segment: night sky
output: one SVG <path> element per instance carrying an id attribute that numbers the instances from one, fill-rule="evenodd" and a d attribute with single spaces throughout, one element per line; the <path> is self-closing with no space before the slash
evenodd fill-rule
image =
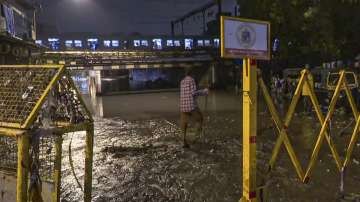
<path id="1" fill-rule="evenodd" d="M 60 32 L 92 32 L 100 34 L 119 33 L 129 34 L 135 32 L 149 35 L 170 34 L 171 30 L 170 21 L 185 14 L 193 9 L 197 8 L 212 0 L 43 0 L 44 3 L 40 21 L 44 21 L 49 24 L 55 24 Z"/>

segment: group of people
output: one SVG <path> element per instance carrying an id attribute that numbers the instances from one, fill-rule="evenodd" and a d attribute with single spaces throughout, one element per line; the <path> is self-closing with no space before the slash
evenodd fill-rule
<path id="1" fill-rule="evenodd" d="M 281 77 L 277 74 L 278 75 L 273 75 L 271 79 L 271 90 L 272 96 L 273 98 L 277 98 L 276 101 L 284 100 L 289 99 L 291 98 L 294 92 L 295 88 L 292 81 L 291 81 L 290 77 L 284 78 L 285 77 Z"/>

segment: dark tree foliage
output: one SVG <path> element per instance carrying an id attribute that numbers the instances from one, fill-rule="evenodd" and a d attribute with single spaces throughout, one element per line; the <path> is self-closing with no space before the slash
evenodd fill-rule
<path id="1" fill-rule="evenodd" d="M 287 64 L 303 64 L 308 63 L 317 64 L 337 60 L 350 60 L 354 59 L 356 55 L 360 54 L 360 0 L 238 0 L 240 7 L 240 13 L 241 17 L 252 18 L 269 21 L 271 22 L 271 29 L 272 41 L 276 38 L 280 39 L 280 46 L 277 53 L 274 53 L 274 58 L 280 61 L 287 61 Z"/>

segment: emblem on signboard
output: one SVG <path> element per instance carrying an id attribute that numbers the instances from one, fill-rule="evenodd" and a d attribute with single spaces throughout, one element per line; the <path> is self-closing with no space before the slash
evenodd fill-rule
<path id="1" fill-rule="evenodd" d="M 238 27 L 236 35 L 237 35 L 237 38 L 241 46 L 245 48 L 250 48 L 255 44 L 256 38 L 256 33 L 254 29 L 251 25 L 247 24 L 243 24 Z"/>

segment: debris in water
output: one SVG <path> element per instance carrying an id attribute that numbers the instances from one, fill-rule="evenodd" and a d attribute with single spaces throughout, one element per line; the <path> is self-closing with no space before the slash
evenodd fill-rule
<path id="1" fill-rule="evenodd" d="M 96 118 L 95 122 L 94 161 L 94 176 L 93 191 L 93 202 L 112 201 L 132 201 L 163 202 L 168 201 L 201 202 L 236 201 L 240 199 L 242 188 L 242 152 L 241 119 L 242 110 L 235 112 L 220 112 L 210 118 L 206 124 L 206 135 L 195 142 L 190 142 L 192 147 L 188 150 L 183 150 L 181 136 L 176 113 L 176 119 L 167 117 L 168 121 L 164 118 L 157 119 L 127 120 L 115 117 L 109 118 Z M 335 194 L 338 189 L 338 172 L 326 168 L 334 167 L 331 153 L 321 153 L 321 164 L 316 168 L 318 172 L 314 172 L 310 181 L 306 186 L 298 179 L 286 152 L 280 151 L 278 158 L 269 178 L 269 201 L 315 201 L 322 202 L 335 200 Z M 277 131 L 274 135 L 275 128 L 263 132 L 259 137 L 259 146 L 257 150 L 257 158 L 258 168 L 268 168 L 268 162 L 270 158 L 278 136 Z M 300 114 L 293 118 L 292 127 L 289 128 L 289 134 L 297 154 L 303 151 L 302 144 L 305 137 L 316 140 L 318 131 L 306 130 L 296 130 L 300 128 L 307 129 L 302 126 L 304 120 L 312 123 Z M 61 197 L 65 201 L 81 201 L 82 196 L 81 191 L 74 186 L 74 179 L 66 163 L 64 163 L 63 172 L 63 180 Z M 73 153 L 76 173 L 82 173 L 84 162 L 84 145 L 76 144 L 76 140 L 86 136 L 74 136 Z M 356 186 L 359 180 L 358 166 L 350 166 L 348 172 L 353 175 L 349 182 L 349 186 Z M 265 114 L 261 121 L 262 126 L 272 125 L 270 114 Z M 65 135 L 63 144 L 68 146 L 69 138 Z M 299 156 L 299 160 L 304 161 L 307 155 Z M 355 164 L 360 165 L 357 157 Z M 63 155 L 67 156 L 66 148 Z M 333 135 L 334 141 L 338 137 Z M 360 147 L 360 141 L 356 146 Z M 79 176 L 82 181 L 83 176 Z"/>
<path id="2" fill-rule="evenodd" d="M 22 96 L 22 98 L 23 100 L 27 98 L 28 97 L 28 93 L 26 91 Z"/>

